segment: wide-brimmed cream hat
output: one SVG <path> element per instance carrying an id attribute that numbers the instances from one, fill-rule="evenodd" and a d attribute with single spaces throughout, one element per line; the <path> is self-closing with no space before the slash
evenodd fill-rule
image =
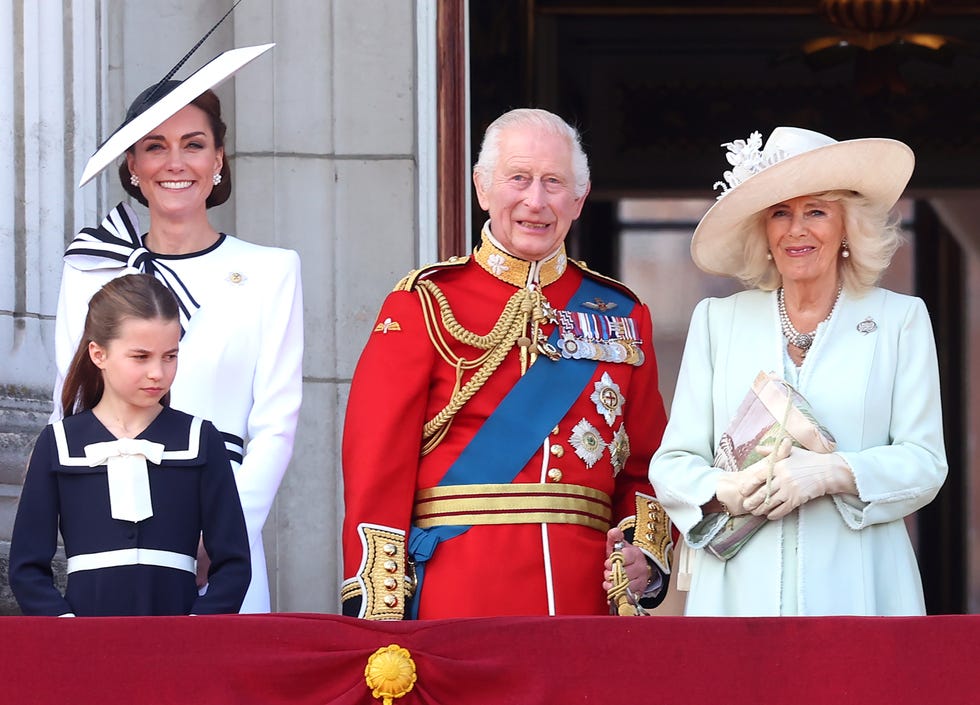
<path id="1" fill-rule="evenodd" d="M 744 222 L 770 206 L 795 197 L 837 190 L 855 191 L 884 209 L 890 209 L 898 200 L 910 179 L 914 165 L 914 153 L 905 143 L 887 138 L 863 138 L 839 142 L 821 133 L 794 127 L 776 127 L 763 147 L 760 133 L 755 132 L 746 140 L 738 140 L 721 145 L 728 148 L 727 158 L 732 167 L 716 185 L 724 190 L 698 224 L 691 242 L 692 259 L 699 268 L 708 273 L 735 276 L 745 265 Z"/>

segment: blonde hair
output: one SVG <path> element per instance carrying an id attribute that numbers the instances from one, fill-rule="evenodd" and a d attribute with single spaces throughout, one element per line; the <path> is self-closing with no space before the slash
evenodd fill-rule
<path id="1" fill-rule="evenodd" d="M 889 265 L 893 256 L 904 240 L 901 230 L 900 217 L 891 217 L 891 209 L 874 204 L 860 194 L 850 191 L 831 191 L 812 195 L 821 200 L 840 203 L 843 209 L 844 229 L 850 254 L 848 258 L 838 257 L 838 268 L 844 288 L 851 293 L 859 294 L 876 285 Z M 769 252 L 765 229 L 765 211 L 761 211 L 743 221 L 740 234 L 743 244 L 743 268 L 734 275 L 748 287 L 771 291 L 781 286 L 782 278 L 773 261 L 766 258 Z"/>

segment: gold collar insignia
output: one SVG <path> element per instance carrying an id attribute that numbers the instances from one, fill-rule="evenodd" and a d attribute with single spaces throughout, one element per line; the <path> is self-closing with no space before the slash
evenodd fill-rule
<path id="1" fill-rule="evenodd" d="M 483 227 L 481 243 L 475 250 L 473 256 L 480 266 L 497 278 L 514 286 L 523 288 L 533 283 L 543 287 L 555 282 L 566 271 L 568 262 L 564 244 L 552 255 L 546 259 L 534 262 L 520 259 L 510 254 L 500 247 L 492 237 L 488 223 Z"/>

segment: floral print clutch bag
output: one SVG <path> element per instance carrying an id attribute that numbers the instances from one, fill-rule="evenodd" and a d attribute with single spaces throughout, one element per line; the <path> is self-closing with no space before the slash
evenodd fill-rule
<path id="1" fill-rule="evenodd" d="M 720 438 L 713 465 L 729 472 L 739 472 L 765 457 L 758 451 L 760 447 L 775 447 L 788 435 L 795 445 L 815 452 L 828 453 L 836 450 L 836 442 L 832 434 L 815 419 L 808 402 L 794 387 L 773 373 L 760 372 L 739 407 L 732 421 Z M 687 539 L 692 548 L 703 548 L 721 560 L 729 560 L 767 522 L 768 518 L 751 515 L 733 516 L 726 513 L 716 513 L 708 515 L 690 530 Z"/>

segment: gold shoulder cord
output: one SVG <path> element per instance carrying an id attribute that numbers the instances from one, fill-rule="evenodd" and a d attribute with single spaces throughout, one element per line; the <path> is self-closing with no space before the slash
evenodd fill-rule
<path id="1" fill-rule="evenodd" d="M 464 328 L 456 319 L 444 294 L 434 282 L 425 279 L 416 281 L 415 289 L 418 293 L 429 338 L 441 357 L 456 370 L 456 381 L 449 403 L 423 427 L 423 456 L 431 452 L 444 438 L 454 417 L 462 407 L 486 382 L 516 344 L 521 346 L 521 375 L 525 373 L 529 365 L 528 356 L 532 365 L 538 354 L 530 349 L 532 340 L 538 340 L 540 323 L 547 321 L 544 311 L 544 298 L 540 291 L 524 288 L 518 289 L 508 301 L 491 331 L 486 335 L 478 335 Z M 443 328 L 458 342 L 486 351 L 474 360 L 468 360 L 455 354 L 443 334 Z M 466 384 L 462 384 L 463 372 L 472 369 L 477 370 Z M 527 335 L 529 324 L 531 336 Z"/>

